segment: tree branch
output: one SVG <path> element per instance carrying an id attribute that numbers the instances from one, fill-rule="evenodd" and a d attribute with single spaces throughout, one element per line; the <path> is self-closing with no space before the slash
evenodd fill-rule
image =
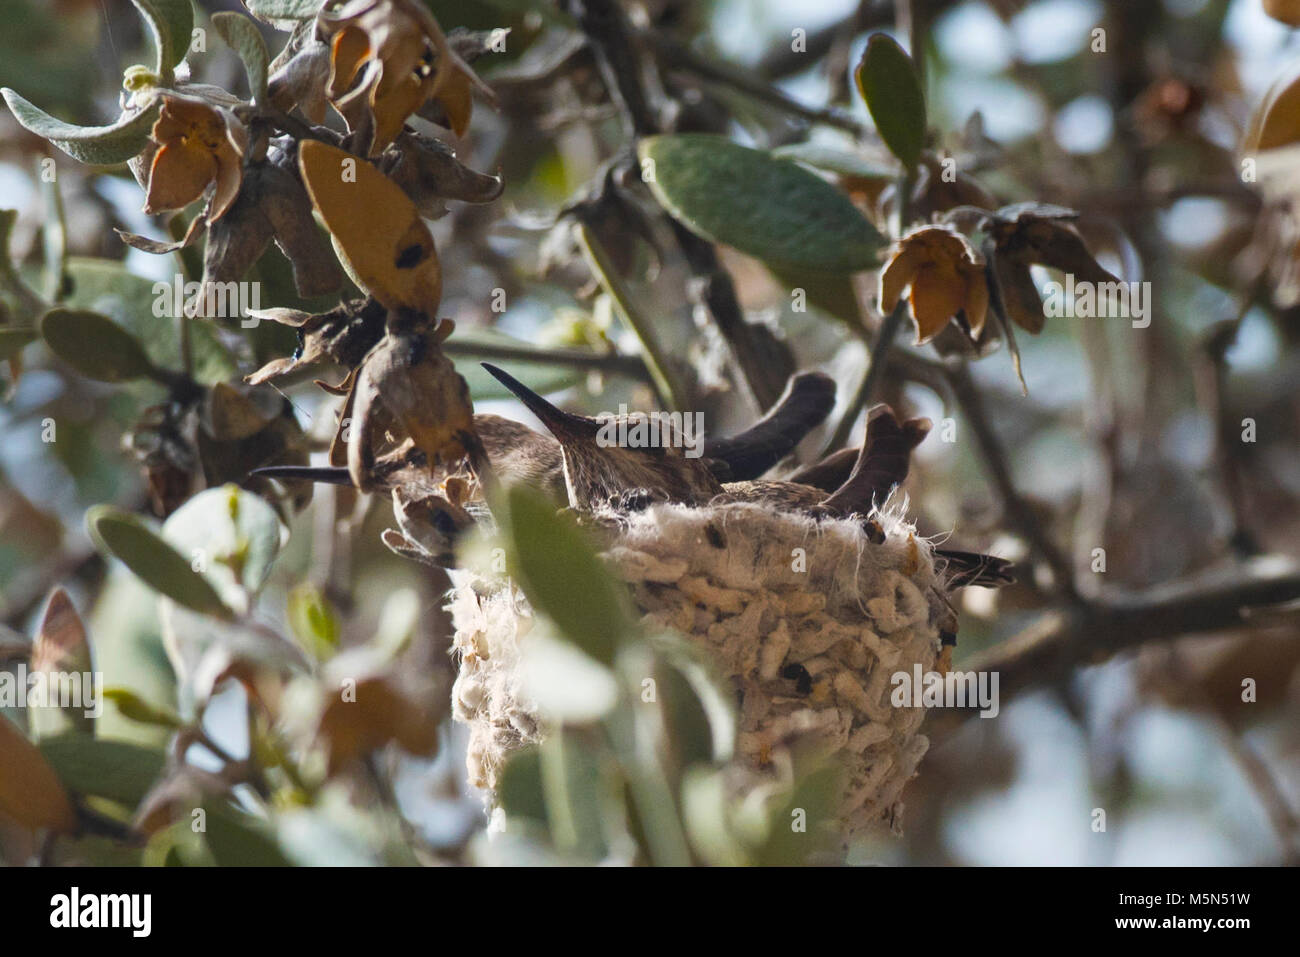
<path id="1" fill-rule="evenodd" d="M 1293 570 L 1281 575 L 1260 575 L 1215 585 L 1200 579 L 1183 580 L 1132 595 L 1111 595 L 1069 611 L 1049 612 L 1024 631 L 973 657 L 961 670 L 999 674 L 998 692 L 1004 703 L 1011 696 L 1061 680 L 1078 667 L 1100 663 L 1120 653 L 1149 644 L 1249 625 L 1245 610 L 1287 603 L 1300 597 L 1300 572 Z M 949 732 L 979 710 L 970 707 L 934 714 L 928 727 L 940 734 Z"/>

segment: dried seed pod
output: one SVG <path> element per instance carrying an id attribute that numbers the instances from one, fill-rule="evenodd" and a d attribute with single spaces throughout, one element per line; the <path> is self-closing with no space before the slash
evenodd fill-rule
<path id="1" fill-rule="evenodd" d="M 353 428 L 347 445 L 347 464 L 355 486 L 364 490 L 372 487 L 377 445 L 383 417 L 385 431 L 390 431 L 398 441 L 409 440 L 428 468 L 441 467 L 468 457 L 480 478 L 489 466 L 474 428 L 472 404 L 467 384 L 439 347 L 454 325 L 445 319 L 435 331 L 417 319 L 390 323 L 390 331 L 362 363 L 351 393 Z"/>
<path id="2" fill-rule="evenodd" d="M 853 471 L 843 485 L 822 502 L 820 508 L 827 513 L 846 515 L 856 512 L 869 512 L 874 504 L 883 503 L 891 491 L 906 478 L 909 470 L 910 453 L 926 436 L 932 427 L 929 419 L 908 419 L 900 425 L 891 407 L 878 404 L 868 415 L 867 436 Z"/>
<path id="3" fill-rule="evenodd" d="M 274 359 L 245 379 L 251 384 L 257 384 L 286 374 L 300 367 L 306 367 L 322 362 L 334 362 L 348 369 L 355 369 L 384 336 L 387 311 L 375 298 L 362 300 L 350 300 L 327 312 L 313 315 L 298 310 L 279 308 L 250 311 L 251 316 L 281 323 L 298 329 L 299 345 L 293 356 Z"/>
<path id="4" fill-rule="evenodd" d="M 499 198 L 505 188 L 503 179 L 478 172 L 462 164 L 451 147 L 432 137 L 409 130 L 399 135 L 392 145 L 379 160 L 379 166 L 414 202 L 421 216 L 435 220 L 446 214 L 445 199 L 479 204 L 491 202 Z"/>

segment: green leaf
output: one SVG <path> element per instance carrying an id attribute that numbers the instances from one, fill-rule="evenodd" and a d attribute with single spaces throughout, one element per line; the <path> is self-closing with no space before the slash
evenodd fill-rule
<path id="1" fill-rule="evenodd" d="M 154 41 L 156 56 L 154 72 L 168 79 L 174 67 L 184 59 L 191 42 L 193 27 L 193 8 L 190 0 L 131 0 L 144 18 Z"/>
<path id="2" fill-rule="evenodd" d="M 5 360 L 18 353 L 37 338 L 36 330 L 26 329 L 0 329 L 0 361 Z"/>
<path id="3" fill-rule="evenodd" d="M 152 361 L 163 368 L 177 368 L 181 362 L 178 338 L 170 329 L 160 334 L 159 322 L 169 316 L 173 298 L 173 283 L 156 281 L 134 274 L 117 261 L 75 256 L 68 259 L 67 269 L 72 281 L 72 290 L 62 304 L 69 308 L 89 310 L 105 314 L 133 333 L 144 345 Z M 217 324 L 205 320 L 193 319 L 188 321 L 195 364 L 193 377 L 202 384 L 210 384 L 239 377 L 241 372 L 229 349 L 220 341 Z"/>
<path id="4" fill-rule="evenodd" d="M 845 324 L 861 329 L 862 321 L 851 276 L 845 273 L 835 273 L 801 269 L 778 268 L 769 266 L 774 278 L 792 292 L 802 289 L 806 296 L 807 303 Z"/>
<path id="5" fill-rule="evenodd" d="M 897 178 L 899 172 L 896 166 L 874 162 L 850 151 L 804 142 L 778 147 L 772 150 L 772 155 L 782 159 L 791 159 L 820 170 L 855 179 L 891 182 Z"/>
<path id="6" fill-rule="evenodd" d="M 337 615 L 330 602 L 313 583 L 303 582 L 289 592 L 287 607 L 287 615 L 290 628 L 317 660 L 326 661 L 338 650 L 341 629 Z"/>
<path id="7" fill-rule="evenodd" d="M 270 827 L 262 820 L 228 805 L 213 803 L 205 806 L 206 842 L 217 866 L 289 866 L 292 862 L 286 857 Z"/>
<path id="8" fill-rule="evenodd" d="M 544 719 L 557 724 L 591 724 L 608 714 L 617 703 L 619 696 L 618 682 L 609 668 L 595 661 L 572 643 L 551 638 L 543 629 L 537 629 L 521 649 L 519 667 L 521 689 L 526 697 L 536 704 L 538 712 Z"/>
<path id="9" fill-rule="evenodd" d="M 773 157 L 770 153 L 737 145 L 722 137 L 702 133 L 648 137 L 638 145 L 646 183 L 665 207 L 693 231 L 713 241 L 726 244 L 777 267 L 811 269 L 824 272 L 853 272 L 874 267 L 885 239 L 839 190 L 796 162 Z"/>
<path id="10" fill-rule="evenodd" d="M 111 165 L 125 162 L 144 150 L 161 107 L 159 100 L 134 115 L 123 115 L 115 124 L 98 127 L 84 127 L 64 122 L 44 112 L 8 87 L 0 91 L 17 121 L 26 129 L 48 140 L 54 145 L 78 161 L 94 165 Z"/>
<path id="11" fill-rule="evenodd" d="M 586 536 L 568 515 L 558 514 L 552 502 L 535 489 L 511 485 L 502 492 L 502 508 L 494 505 L 494 514 L 501 516 L 509 570 L 536 609 L 551 618 L 564 636 L 597 662 L 611 664 L 618 639 L 633 628 L 625 584 L 615 579 L 602 562 Z"/>
<path id="12" fill-rule="evenodd" d="M 137 806 L 162 772 L 165 765 L 165 756 L 163 751 L 121 741 L 94 738 L 85 734 L 74 733 L 43 739 L 38 746 L 43 756 L 55 770 L 66 787 L 81 794 L 105 797 L 133 808 Z"/>
<path id="13" fill-rule="evenodd" d="M 128 688 L 104 688 L 103 697 L 114 702 L 120 713 L 131 721 L 174 729 L 182 727 L 183 723 L 180 717 L 171 710 L 153 705 L 143 699 L 135 692 Z"/>
<path id="14" fill-rule="evenodd" d="M 925 142 L 927 127 L 926 104 L 917 69 L 911 58 L 894 39 L 883 33 L 877 33 L 871 37 L 856 71 L 857 84 L 880 135 L 890 149 L 909 170 L 915 169 Z"/>
<path id="15" fill-rule="evenodd" d="M 721 691 L 706 666 L 693 651 L 679 639 L 674 637 L 666 639 L 672 651 L 660 660 L 661 666 L 657 670 L 668 740 L 672 743 L 679 769 L 685 769 L 694 763 L 723 762 L 730 760 L 734 750 L 736 727 L 735 709 L 732 698 Z"/>
<path id="16" fill-rule="evenodd" d="M 239 56 L 243 63 L 249 79 L 250 90 L 254 99 L 259 102 L 265 100 L 267 88 L 269 53 L 261 33 L 249 18 L 235 12 L 218 12 L 211 16 L 212 24 L 222 38 Z"/>
<path id="17" fill-rule="evenodd" d="M 149 376 L 153 367 L 140 342 L 131 334 L 108 318 L 95 312 L 57 308 L 46 313 L 40 320 L 41 335 L 52 351 L 84 376 L 103 382 L 122 382 Z"/>
<path id="18" fill-rule="evenodd" d="M 598 861 L 607 853 L 602 824 L 602 753 L 579 733 L 560 727 L 551 732 L 540 747 L 540 770 L 552 844 L 562 853 L 573 855 L 581 860 Z"/>
<path id="19" fill-rule="evenodd" d="M 843 791 L 844 775 L 839 767 L 828 764 L 801 772 L 796 762 L 797 783 L 785 802 L 774 802 L 767 815 L 767 837 L 756 850 L 754 863 L 759 866 L 789 866 L 813 863 L 833 852 L 839 837 L 837 809 Z"/>
<path id="20" fill-rule="evenodd" d="M 263 585 L 283 542 L 283 531 L 277 513 L 263 498 L 232 484 L 207 489 L 192 497 L 168 517 L 163 526 L 163 537 L 183 555 L 202 556 L 205 560 L 208 580 L 221 591 L 228 581 L 254 594 Z M 223 568 L 228 574 L 217 574 Z"/>
<path id="21" fill-rule="evenodd" d="M 695 852 L 705 863 L 715 866 L 743 866 L 750 863 L 748 848 L 743 840 L 732 829 L 732 810 L 730 804 L 725 771 L 701 766 L 687 769 L 682 782 L 682 816 L 691 845 Z"/>
<path id="22" fill-rule="evenodd" d="M 540 752 L 537 746 L 531 745 L 512 753 L 507 760 L 498 779 L 496 794 L 498 803 L 509 819 L 526 818 L 544 824 L 548 823 L 542 777 Z"/>
<path id="23" fill-rule="evenodd" d="M 88 510 L 86 520 L 88 530 L 100 551 L 117 558 L 150 587 L 181 605 L 194 611 L 225 619 L 233 616 L 209 581 L 193 569 L 188 561 L 170 544 L 147 527 L 140 518 L 115 507 L 100 504 Z"/>

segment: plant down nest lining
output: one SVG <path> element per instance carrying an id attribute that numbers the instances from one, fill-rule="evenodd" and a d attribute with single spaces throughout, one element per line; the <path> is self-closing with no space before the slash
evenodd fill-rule
<path id="1" fill-rule="evenodd" d="M 677 630 L 705 652 L 722 684 L 738 691 L 738 727 L 735 760 L 752 786 L 788 772 L 790 748 L 810 738 L 832 751 L 847 771 L 839 814 L 844 833 L 900 828 L 902 791 L 929 747 L 920 730 L 925 710 L 891 705 L 892 675 L 934 670 L 941 651 L 933 554 L 895 502 L 873 516 L 886 533 L 883 544 L 872 543 L 859 520 L 815 520 L 746 503 L 701 507 L 657 505 L 638 513 L 596 517 L 604 532 L 604 558 L 627 583 L 647 626 Z M 520 681 L 520 649 L 535 623 L 526 599 L 506 579 L 463 572 L 449 598 L 461 668 L 453 692 L 454 716 L 471 728 L 468 763 L 471 782 L 491 792 L 509 753 L 544 736 L 546 727 Z"/>

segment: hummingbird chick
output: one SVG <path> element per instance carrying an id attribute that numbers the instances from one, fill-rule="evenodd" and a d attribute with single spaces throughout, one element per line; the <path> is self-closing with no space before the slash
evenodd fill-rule
<path id="1" fill-rule="evenodd" d="M 757 423 L 735 436 L 705 440 L 704 457 L 711 461 L 716 476 L 723 482 L 757 479 L 790 453 L 809 432 L 823 422 L 834 406 L 836 387 L 834 380 L 820 372 L 805 372 L 791 377 L 782 395 Z"/>
<path id="2" fill-rule="evenodd" d="M 563 474 L 569 506 L 585 510 L 629 500 L 629 496 L 639 500 L 699 504 L 724 491 L 705 458 L 687 456 L 685 439 L 668 420 L 658 423 L 659 441 L 635 448 L 607 441 L 604 436 L 630 434 L 646 417 L 637 413 L 602 420 L 561 410 L 496 366 L 483 362 L 483 367 L 503 384 L 542 422 L 560 444 Z"/>
<path id="3" fill-rule="evenodd" d="M 888 405 L 878 405 L 869 412 L 866 438 L 846 476 L 828 495 L 824 488 L 798 481 L 754 481 L 730 483 L 726 487 L 727 500 L 753 502 L 788 511 L 804 511 L 815 517 L 846 517 L 853 514 L 868 514 L 874 506 L 884 502 L 889 494 L 908 475 L 910 451 L 929 433 L 931 426 L 929 419 L 910 419 L 900 424 L 893 410 Z M 833 465 L 814 475 L 820 481 L 824 482 L 842 472 L 846 457 L 837 452 Z"/>
<path id="4" fill-rule="evenodd" d="M 790 452 L 807 433 L 821 423 L 833 405 L 835 383 L 822 373 L 803 373 L 792 377 L 784 394 L 764 417 L 748 429 L 731 437 L 705 439 L 703 457 L 719 481 L 757 477 Z M 560 502 L 567 499 L 560 443 L 552 436 L 544 435 L 510 419 L 491 414 L 475 413 L 472 422 L 494 474 L 505 483 L 523 483 L 542 490 Z M 371 488 L 403 487 L 435 493 L 444 474 L 432 470 L 410 443 L 376 457 L 367 481 Z M 341 485 L 354 485 L 351 472 L 344 466 L 278 466 L 253 470 L 250 474 L 286 481 L 305 481 Z"/>

